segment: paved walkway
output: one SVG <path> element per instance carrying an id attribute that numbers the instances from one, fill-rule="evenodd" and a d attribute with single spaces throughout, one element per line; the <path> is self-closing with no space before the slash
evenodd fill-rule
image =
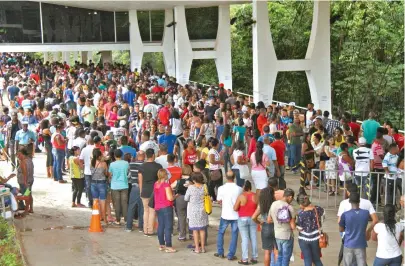
<path id="1" fill-rule="evenodd" d="M 175 254 L 168 254 L 159 252 L 157 239 L 144 237 L 142 233 L 135 231 L 128 233 L 121 228 L 109 226 L 104 233 L 88 233 L 87 229 L 91 218 L 91 209 L 71 209 L 71 184 L 59 184 L 50 179 L 46 178 L 45 155 L 37 153 L 34 159 L 35 169 L 35 182 L 33 187 L 34 205 L 34 213 L 21 220 L 16 221 L 17 227 L 21 230 L 22 246 L 29 265 L 37 266 L 92 265 L 160 265 L 163 261 L 168 265 L 199 265 L 203 266 L 216 264 L 221 265 L 235 265 L 238 263 L 225 260 L 216 258 L 212 255 L 216 252 L 216 238 L 220 211 L 220 207 L 214 207 L 213 213 L 210 217 L 210 227 L 206 254 L 194 254 L 185 247 L 192 242 L 180 243 L 174 235 L 173 245 L 179 251 Z M 324 226 L 324 230 L 329 233 L 331 246 L 323 250 L 323 259 L 324 265 L 337 265 L 337 257 L 340 247 L 340 241 L 336 219 L 336 211 L 328 211 Z M 376 242 L 369 242 L 368 255 L 368 264 L 371 265 L 375 255 Z M 300 257 L 300 251 L 297 241 L 294 247 L 294 253 L 295 261 L 290 265 L 304 265 Z M 298 190 L 298 176 L 288 175 L 286 179 L 289 187 Z M 12 169 L 4 162 L 0 162 L 0 173 L 9 174 Z M 229 234 L 227 233 L 225 240 L 226 251 L 229 244 Z M 259 248 L 259 261 L 263 261 L 263 253 Z M 236 256 L 240 259 L 241 253 L 239 244 Z M 258 235 L 258 244 L 261 248 L 260 233 Z M 10 183 L 15 184 L 16 180 L 14 178 Z"/>

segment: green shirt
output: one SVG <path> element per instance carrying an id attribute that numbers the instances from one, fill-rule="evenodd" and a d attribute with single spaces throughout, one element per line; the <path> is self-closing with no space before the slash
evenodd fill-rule
<path id="1" fill-rule="evenodd" d="M 363 135 L 367 142 L 367 144 L 372 144 L 374 140 L 376 137 L 377 130 L 380 126 L 380 124 L 376 121 L 373 119 L 369 119 L 365 121 L 362 123 Z"/>
<path id="2" fill-rule="evenodd" d="M 95 117 L 97 110 L 94 106 L 84 106 L 81 112 L 82 117 L 83 116 L 84 121 L 86 121 L 90 123 L 90 124 L 94 122 L 95 121 Z M 87 114 L 88 115 L 84 116 L 83 115 Z"/>
<path id="3" fill-rule="evenodd" d="M 291 134 L 290 140 L 290 144 L 296 145 L 301 144 L 301 136 L 293 136 L 293 132 L 300 134 L 303 134 L 303 130 L 301 126 L 294 124 L 292 124 L 289 128 L 290 136 Z"/>

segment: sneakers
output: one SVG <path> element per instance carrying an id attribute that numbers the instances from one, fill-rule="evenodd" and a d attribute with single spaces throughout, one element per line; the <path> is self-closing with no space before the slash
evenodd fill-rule
<path id="1" fill-rule="evenodd" d="M 128 232 L 132 232 L 132 229 L 130 229 L 127 228 L 123 231 L 130 233 Z"/>

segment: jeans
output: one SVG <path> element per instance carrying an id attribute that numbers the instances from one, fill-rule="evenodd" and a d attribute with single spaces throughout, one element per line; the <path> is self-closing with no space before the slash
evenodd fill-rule
<path id="1" fill-rule="evenodd" d="M 294 166 L 293 163 L 293 157 L 291 151 L 291 145 L 289 144 L 287 144 L 287 154 L 288 160 L 287 165 L 288 167 L 292 167 Z"/>
<path id="2" fill-rule="evenodd" d="M 236 179 L 236 183 L 239 187 L 243 187 L 245 182 L 245 180 L 240 178 L 240 170 L 238 169 L 232 169 L 232 170 L 235 175 Z"/>
<path id="3" fill-rule="evenodd" d="M 129 197 L 129 201 L 127 214 L 126 227 L 128 229 L 132 229 L 133 225 L 133 220 L 135 213 L 136 205 L 138 205 L 138 227 L 139 229 L 143 228 L 143 205 L 140 196 L 140 190 L 138 184 L 133 184 L 132 187 Z"/>
<path id="4" fill-rule="evenodd" d="M 299 239 L 298 242 L 304 258 L 304 265 L 307 266 L 312 266 L 313 264 L 316 266 L 323 266 L 323 265 L 320 259 L 320 255 L 319 240 L 313 241 L 307 241 Z"/>
<path id="5" fill-rule="evenodd" d="M 369 188 L 368 190 L 369 184 L 369 176 L 361 176 L 355 175 L 355 182 L 358 187 L 360 192 L 360 196 L 365 199 L 368 199 L 369 195 Z"/>
<path id="6" fill-rule="evenodd" d="M 156 211 L 158 219 L 158 229 L 157 236 L 158 234 L 159 245 L 163 246 L 164 245 L 167 247 L 172 247 L 172 243 L 173 223 L 173 207 L 165 207 L 167 208 L 163 208 Z"/>
<path id="7" fill-rule="evenodd" d="M 402 179 L 400 178 L 396 178 L 398 179 L 386 179 L 386 204 L 394 204 L 395 206 L 397 196 L 403 194 L 397 194 L 403 192 L 402 189 Z M 397 191 L 399 190 L 400 192 Z"/>
<path id="8" fill-rule="evenodd" d="M 52 148 L 53 160 L 53 172 L 54 180 L 59 181 L 63 181 L 62 172 L 63 163 L 65 155 L 65 150 Z"/>
<path id="9" fill-rule="evenodd" d="M 290 263 L 290 259 L 292 255 L 293 251 L 294 238 L 293 240 L 292 236 L 289 240 L 279 239 L 276 238 L 276 241 L 279 254 L 278 252 L 277 266 L 288 266 Z"/>
<path id="10" fill-rule="evenodd" d="M 10 140 L 9 147 L 9 151 L 11 162 L 13 166 L 13 170 L 15 166 L 16 168 L 16 149 L 15 142 L 14 140 Z"/>
<path id="11" fill-rule="evenodd" d="M 344 247 L 343 252 L 343 260 L 344 266 L 353 266 L 355 262 L 357 265 L 358 266 L 366 266 L 366 249 L 364 248 L 357 248 L 355 249 Z"/>
<path id="12" fill-rule="evenodd" d="M 176 198 L 175 202 L 175 206 L 178 218 L 179 231 L 179 235 L 178 238 L 181 239 L 186 239 L 187 231 L 187 204 L 188 204 L 184 199 L 184 195 L 180 195 Z"/>
<path id="13" fill-rule="evenodd" d="M 242 253 L 242 260 L 246 262 L 249 258 L 248 254 L 249 246 L 249 242 L 251 243 L 252 249 L 252 254 L 251 258 L 253 259 L 257 259 L 258 257 L 257 237 L 256 234 L 257 226 L 255 222 L 250 218 L 252 217 L 240 217 L 238 220 L 238 228 L 242 239 L 241 243 Z"/>
<path id="14" fill-rule="evenodd" d="M 402 256 L 398 256 L 398 257 L 387 259 L 378 258 L 378 257 L 375 258 L 373 266 L 387 266 L 385 265 L 392 266 L 401 266 L 402 260 Z"/>
<path id="15" fill-rule="evenodd" d="M 373 172 L 378 172 L 382 174 L 371 174 L 371 192 L 370 199 L 371 203 L 376 204 L 378 198 L 378 203 L 381 203 L 381 200 L 379 188 L 378 186 L 380 186 L 382 181 L 381 181 L 384 174 L 384 170 L 382 169 L 374 169 Z"/>
<path id="16" fill-rule="evenodd" d="M 87 198 L 89 202 L 88 201 L 88 206 L 91 207 L 92 207 L 93 203 L 93 199 L 91 191 L 91 175 L 84 175 L 85 177 L 85 189 Z"/>
<path id="17" fill-rule="evenodd" d="M 278 179 L 279 183 L 278 186 L 280 190 L 284 190 L 286 187 L 286 182 L 284 177 L 285 173 L 285 166 L 279 166 L 280 171 L 280 175 Z"/>
<path id="18" fill-rule="evenodd" d="M 128 204 L 128 189 L 120 189 L 118 190 L 111 190 L 113 205 L 115 210 L 116 220 L 118 222 L 120 222 L 122 216 L 125 220 L 127 216 Z"/>
<path id="19" fill-rule="evenodd" d="M 155 210 L 154 209 L 149 207 L 148 205 L 150 200 L 150 198 L 141 198 L 143 206 L 144 213 L 143 214 L 143 224 L 144 234 L 153 234 L 154 229 L 154 225 L 156 216 Z"/>
<path id="20" fill-rule="evenodd" d="M 301 159 L 301 144 L 290 144 L 291 156 L 292 162 L 291 160 L 292 167 L 296 167 L 298 166 Z"/>
<path id="21" fill-rule="evenodd" d="M 221 255 L 224 255 L 224 235 L 228 225 L 231 225 L 231 240 L 227 257 L 232 259 L 235 255 L 237 247 L 238 239 L 238 220 L 228 220 L 221 218 L 220 217 L 220 222 L 219 229 L 217 237 L 217 253 Z"/>

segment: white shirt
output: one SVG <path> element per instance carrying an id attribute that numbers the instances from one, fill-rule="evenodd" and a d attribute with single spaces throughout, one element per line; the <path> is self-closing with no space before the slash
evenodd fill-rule
<path id="1" fill-rule="evenodd" d="M 269 125 L 270 133 L 270 134 L 274 134 L 277 130 L 277 125 L 272 123 Z"/>
<path id="2" fill-rule="evenodd" d="M 84 174 L 87 175 L 92 175 L 91 168 L 90 170 L 91 163 L 91 159 L 93 150 L 95 146 L 93 145 L 89 145 L 85 147 L 81 152 L 79 159 L 84 161 Z"/>
<path id="3" fill-rule="evenodd" d="M 74 146 L 80 147 L 78 148 L 82 149 L 83 149 L 83 148 L 86 144 L 86 140 L 85 138 L 77 137 L 77 138 L 73 140 L 72 148 Z"/>
<path id="4" fill-rule="evenodd" d="M 233 163 L 232 169 L 240 169 L 239 166 L 240 166 L 237 162 L 238 157 L 243 156 L 243 151 L 239 150 L 234 150 L 232 154 L 234 161 L 234 165 Z"/>
<path id="5" fill-rule="evenodd" d="M 97 107 L 99 106 L 99 102 L 101 97 L 101 94 L 97 92 L 94 96 L 93 99 L 94 106 Z"/>
<path id="6" fill-rule="evenodd" d="M 70 149 L 73 147 L 73 143 L 75 136 L 76 128 L 77 127 L 71 126 L 66 130 L 66 134 L 68 139 L 67 148 Z"/>
<path id="7" fill-rule="evenodd" d="M 143 109 L 144 113 L 151 113 L 153 118 L 156 118 L 158 110 L 158 106 L 154 104 L 147 104 Z"/>
<path id="8" fill-rule="evenodd" d="M 160 164 L 161 166 L 162 164 L 163 169 L 167 169 L 168 168 L 167 155 L 167 154 L 165 155 L 161 155 L 155 159 L 155 162 Z"/>
<path id="9" fill-rule="evenodd" d="M 387 231 L 385 224 L 380 222 L 380 223 L 376 224 L 373 229 L 376 234 L 377 232 L 378 243 L 377 248 L 376 257 L 384 259 L 388 259 L 397 257 L 402 254 L 401 249 L 399 245 L 399 239 L 401 231 L 405 229 L 399 222 L 395 226 L 395 236 L 389 231 Z"/>
<path id="10" fill-rule="evenodd" d="M 171 118 L 170 120 L 170 124 L 172 127 L 172 134 L 176 136 L 180 135 L 183 132 L 181 119 L 177 119 Z"/>
<path id="11" fill-rule="evenodd" d="M 146 152 L 146 150 L 151 148 L 154 149 L 156 155 L 157 153 L 158 155 L 159 148 L 155 141 L 149 140 L 145 142 L 140 145 L 140 150 L 144 152 Z"/>
<path id="12" fill-rule="evenodd" d="M 370 149 L 366 147 L 361 147 L 359 148 L 354 150 L 353 153 L 353 157 L 355 161 L 355 175 L 360 176 L 367 176 L 370 171 L 370 160 L 374 160 L 374 155 L 371 149 Z"/>
<path id="13" fill-rule="evenodd" d="M 313 110 L 309 111 L 309 109 L 306 113 L 306 127 L 309 128 L 312 123 L 311 117 L 312 117 L 314 112 Z"/>
<path id="14" fill-rule="evenodd" d="M 238 212 L 234 211 L 233 207 L 238 197 L 242 192 L 242 188 L 238 186 L 234 183 L 225 183 L 225 184 L 219 187 L 218 190 L 217 199 L 218 201 L 222 201 L 222 205 L 221 218 L 225 219 L 226 220 L 237 220 L 239 217 Z"/>
<path id="15" fill-rule="evenodd" d="M 360 202 L 360 209 L 366 210 L 370 212 L 368 213 L 371 215 L 375 213 L 375 212 L 374 208 L 372 204 L 369 200 L 363 199 L 361 197 Z M 352 206 L 348 199 L 344 200 L 340 203 L 337 215 L 339 218 L 343 213 L 352 209 Z"/>

